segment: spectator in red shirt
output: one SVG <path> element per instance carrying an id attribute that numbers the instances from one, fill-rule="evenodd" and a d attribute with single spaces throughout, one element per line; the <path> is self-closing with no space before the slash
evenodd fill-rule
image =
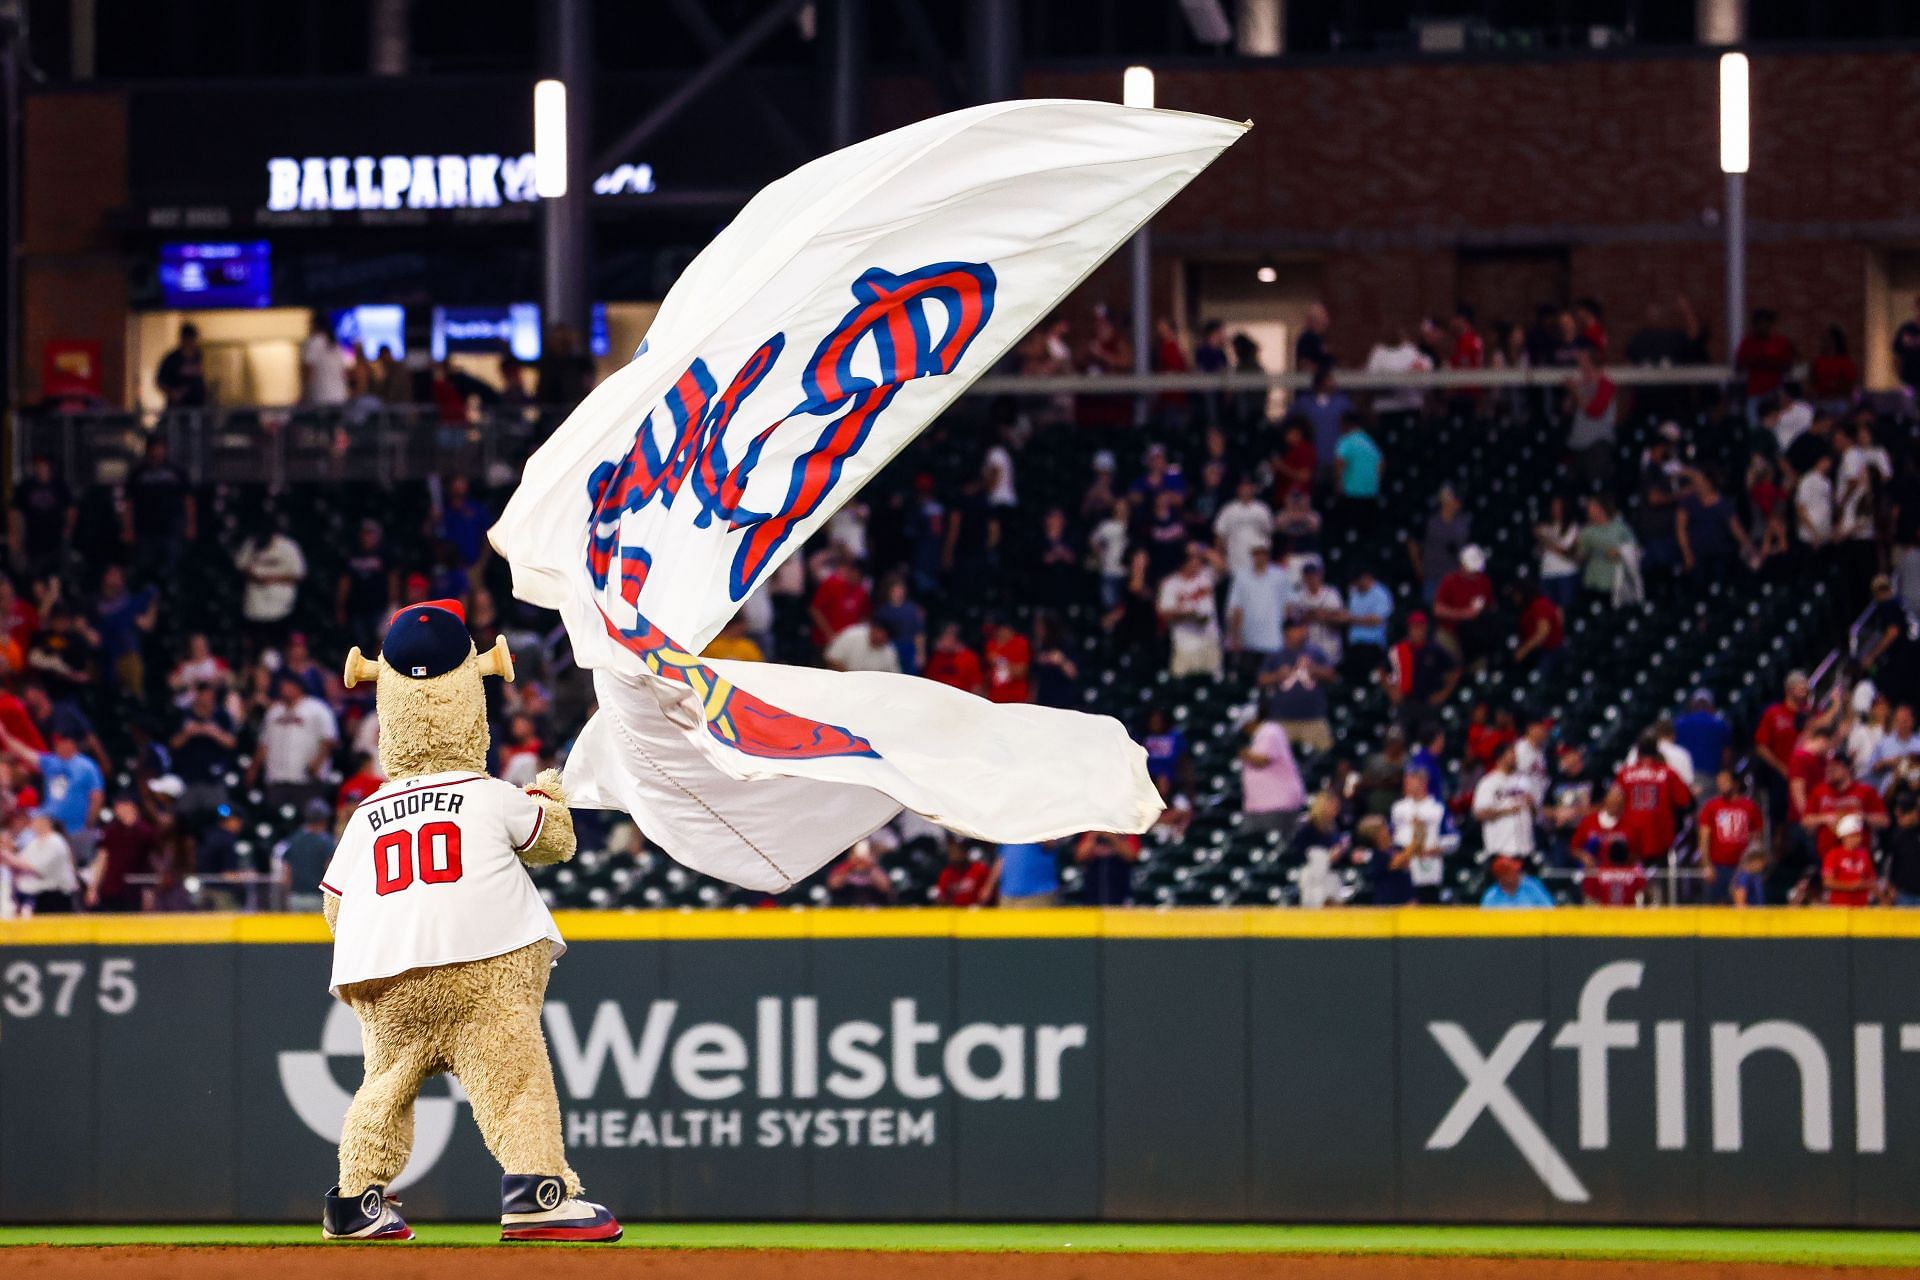
<path id="1" fill-rule="evenodd" d="M 1747 395 L 1751 402 L 1778 390 L 1797 359 L 1791 341 L 1773 331 L 1777 314 L 1768 307 L 1753 311 L 1750 331 L 1741 341 L 1736 351 L 1734 361 L 1736 372 L 1744 375 Z"/>
<path id="2" fill-rule="evenodd" d="M 1610 342 L 1603 321 L 1604 311 L 1598 299 L 1586 297 L 1576 301 L 1573 306 L 1573 316 L 1578 332 L 1578 339 L 1594 352 L 1596 359 L 1604 358 Z"/>
<path id="3" fill-rule="evenodd" d="M 926 677 L 969 693 L 980 694 L 984 689 L 983 669 L 979 658 L 962 640 L 959 624 L 947 623 L 939 633 L 922 674 Z"/>
<path id="4" fill-rule="evenodd" d="M 1479 699 L 1471 706 L 1465 740 L 1465 752 L 1468 760 L 1486 767 L 1491 767 L 1501 754 L 1516 741 L 1518 733 L 1511 711 L 1503 710 L 1495 715 L 1486 699 Z"/>
<path id="5" fill-rule="evenodd" d="M 9 736 L 21 742 L 37 753 L 44 753 L 47 749 L 46 743 L 23 701 L 10 690 L 0 689 L 0 728 Z"/>
<path id="6" fill-rule="evenodd" d="M 1585 815 L 1576 826 L 1570 844 L 1571 852 L 1589 869 L 1618 865 L 1632 860 L 1633 850 L 1625 819 L 1626 795 L 1619 785 L 1609 787 L 1600 807 Z"/>
<path id="7" fill-rule="evenodd" d="M 371 754 L 362 752 L 355 756 L 353 773 L 339 787 L 335 796 L 336 821 L 342 824 L 363 801 L 383 786 L 385 779 Z"/>
<path id="8" fill-rule="evenodd" d="M 949 835 L 947 842 L 947 859 L 936 881 L 933 897 L 935 904 L 954 907 L 986 905 L 986 892 L 991 878 L 991 866 L 960 836 Z"/>
<path id="9" fill-rule="evenodd" d="M 1476 330 L 1474 312 L 1471 306 L 1463 302 L 1458 305 L 1450 324 L 1453 343 L 1447 366 L 1457 369 L 1477 369 L 1485 367 L 1485 349 L 1483 340 Z"/>
<path id="10" fill-rule="evenodd" d="M 1649 883 L 1649 877 L 1644 867 L 1634 862 L 1631 849 L 1622 842 L 1609 847 L 1606 852 L 1606 859 L 1583 875 L 1581 883 L 1584 901 L 1590 905 L 1621 907 L 1637 905 L 1646 893 Z"/>
<path id="11" fill-rule="evenodd" d="M 1839 325 L 1829 325 L 1822 336 L 1819 352 L 1810 364 L 1808 389 L 1816 405 L 1827 409 L 1842 410 L 1851 403 L 1860 382 L 1860 369 L 1850 354 L 1844 330 Z"/>
<path id="12" fill-rule="evenodd" d="M 1445 575 L 1437 586 L 1433 609 L 1444 643 L 1449 639 L 1461 662 L 1469 665 L 1486 656 L 1493 644 L 1494 587 L 1491 578 L 1485 573 L 1486 555 L 1480 547 L 1469 543 L 1460 551 L 1459 566 Z"/>
<path id="13" fill-rule="evenodd" d="M 1306 420 L 1297 416 L 1290 416 L 1283 424 L 1282 447 L 1274 460 L 1275 505 L 1284 506 L 1289 495 L 1296 492 L 1310 496 L 1318 461 L 1317 453 Z"/>
<path id="14" fill-rule="evenodd" d="M 1824 856 L 1837 841 L 1837 826 L 1847 816 L 1860 816 L 1868 828 L 1878 830 L 1890 824 L 1887 809 L 1880 794 L 1869 785 L 1855 779 L 1851 764 L 1844 752 L 1835 752 L 1826 763 L 1824 781 L 1809 792 L 1802 823 L 1815 839 L 1817 852 Z"/>
<path id="15" fill-rule="evenodd" d="M 1862 907 L 1870 904 L 1878 884 L 1872 852 L 1867 839 L 1866 824 L 1858 814 L 1847 814 L 1834 824 L 1835 843 L 1822 855 L 1821 874 L 1827 904 L 1836 906 Z"/>
<path id="16" fill-rule="evenodd" d="M 845 554 L 834 552 L 827 557 L 827 572 L 814 591 L 810 606 L 814 643 L 817 650 L 824 650 L 833 638 L 850 626 L 868 619 L 872 611 L 871 597 L 864 583 Z"/>
<path id="17" fill-rule="evenodd" d="M 1711 901 L 1721 903 L 1728 901 L 1728 890 L 1739 865 L 1757 839 L 1762 828 L 1760 807 L 1745 794 L 1740 779 L 1731 769 L 1721 768 L 1716 775 L 1717 795 L 1702 808 L 1698 819 L 1699 847 L 1703 862 L 1713 874 Z"/>
<path id="18" fill-rule="evenodd" d="M 1832 744 L 1823 730 L 1810 729 L 1802 734 L 1789 756 L 1787 773 L 1789 793 L 1788 816 L 1792 823 L 1803 824 L 1814 791 L 1822 785 Z"/>
<path id="19" fill-rule="evenodd" d="M 144 903 L 142 892 L 127 881 L 130 875 L 150 872 L 151 857 L 157 842 L 154 830 L 144 819 L 133 796 L 124 794 L 114 799 L 112 818 L 101 827 L 97 854 L 86 875 L 85 900 L 92 911 L 121 913 L 142 911 Z"/>
<path id="20" fill-rule="evenodd" d="M 1664 859 L 1671 851 L 1680 814 L 1690 808 L 1694 797 L 1684 781 L 1662 758 L 1657 737 L 1648 732 L 1637 743 L 1636 756 L 1618 771 L 1615 781 L 1626 797 L 1625 817 L 1631 849 L 1642 862 Z"/>
<path id="21" fill-rule="evenodd" d="M 1030 701 L 1030 680 L 1031 650 L 1028 640 L 1003 619 L 996 619 L 989 626 L 984 652 L 986 660 L 987 696 L 991 701 L 1002 703 L 1021 703 Z"/>
<path id="22" fill-rule="evenodd" d="M 1448 367 L 1455 369 L 1480 369 L 1486 366 L 1485 344 L 1476 328 L 1473 308 L 1463 301 L 1457 305 L 1449 326 L 1452 337 L 1452 346 L 1447 361 Z M 1474 413 L 1482 396 L 1482 387 L 1462 387 L 1454 390 L 1449 399 L 1456 412 Z"/>
<path id="23" fill-rule="evenodd" d="M 1557 669 L 1565 639 L 1564 615 L 1559 605 L 1546 595 L 1536 579 L 1529 577 L 1512 585 L 1511 597 L 1519 619 L 1516 631 L 1517 645 L 1513 654 L 1516 664 L 1535 664 L 1543 679 L 1550 679 Z"/>
<path id="24" fill-rule="evenodd" d="M 1807 708 L 1810 685 L 1804 672 L 1794 671 L 1787 678 L 1783 700 L 1770 705 L 1762 714 L 1754 735 L 1755 756 L 1760 766 L 1757 777 L 1771 817 L 1777 824 L 1786 821 L 1790 810 L 1788 780 L 1789 764 Z"/>

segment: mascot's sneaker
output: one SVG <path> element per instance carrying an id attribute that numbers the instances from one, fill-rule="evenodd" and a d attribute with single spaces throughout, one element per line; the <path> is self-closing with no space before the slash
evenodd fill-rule
<path id="1" fill-rule="evenodd" d="M 564 1181 L 558 1176 L 505 1174 L 502 1178 L 502 1241 L 614 1242 L 622 1237 L 622 1227 L 603 1205 L 565 1196 Z"/>
<path id="2" fill-rule="evenodd" d="M 384 1186 L 371 1187 L 358 1197 L 341 1196 L 337 1185 L 327 1193 L 323 1215 L 323 1239 L 330 1240 L 374 1241 L 406 1241 L 414 1238 L 414 1233 L 397 1210 L 399 1202 L 384 1194 Z"/>

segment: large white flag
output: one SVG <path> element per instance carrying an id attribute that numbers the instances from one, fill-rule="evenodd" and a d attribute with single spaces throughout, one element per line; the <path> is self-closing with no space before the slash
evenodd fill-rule
<path id="1" fill-rule="evenodd" d="M 561 612 L 580 665 L 593 669 L 600 708 L 579 736 L 565 773 L 571 803 L 629 811 L 652 841 L 690 867 L 751 888 L 786 889 L 906 806 L 962 833 L 993 841 L 1045 839 L 1089 829 L 1143 831 L 1161 807 L 1138 748 L 1116 720 L 1036 707 L 996 705 L 921 678 L 709 660 L 696 656 L 759 583 L 1118 245 L 1247 127 L 1208 117 L 1071 100 L 997 103 L 928 120 L 821 158 L 765 188 L 693 263 L 664 300 L 639 355 L 595 389 L 533 458 L 491 538 L 513 569 L 516 596 Z"/>

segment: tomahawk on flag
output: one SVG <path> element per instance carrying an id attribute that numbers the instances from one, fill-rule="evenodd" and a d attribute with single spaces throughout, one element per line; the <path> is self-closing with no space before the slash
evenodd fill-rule
<path id="1" fill-rule="evenodd" d="M 1140 749 L 1112 717 L 987 701 L 919 677 L 704 659 L 698 656 L 749 594 L 904 446 L 1248 126 L 1209 117 L 1080 101 L 1013 101 L 952 113 L 882 135 L 812 162 L 761 191 L 689 267 L 665 299 L 635 360 L 600 384 L 534 455 L 490 540 L 511 566 L 517 597 L 561 612 L 578 664 L 593 671 L 598 709 L 578 736 L 564 771 L 570 804 L 628 811 L 651 841 L 687 866 L 748 888 L 784 891 L 907 807 L 954 831 L 995 842 L 1048 839 L 1085 830 L 1144 831 L 1161 809 Z"/>

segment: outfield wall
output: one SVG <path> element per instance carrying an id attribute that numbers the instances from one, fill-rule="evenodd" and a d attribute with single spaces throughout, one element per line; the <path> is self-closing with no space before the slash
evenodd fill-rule
<path id="1" fill-rule="evenodd" d="M 554 973 L 546 1018 L 572 1161 L 592 1192 L 627 1218 L 1361 1220 L 1861 1225 L 1920 1228 L 1920 913 L 1818 911 L 1410 911 L 761 912 L 561 915 L 573 949 Z M 357 1022 L 325 994 L 329 953 L 317 918 L 202 916 L 0 923 L 0 1222 L 310 1219 L 333 1176 L 333 1139 L 359 1073 Z M 416 1153 L 399 1189 L 411 1216 L 483 1218 L 497 1212 L 495 1169 L 456 1090 L 432 1081 L 416 1112 Z"/>

